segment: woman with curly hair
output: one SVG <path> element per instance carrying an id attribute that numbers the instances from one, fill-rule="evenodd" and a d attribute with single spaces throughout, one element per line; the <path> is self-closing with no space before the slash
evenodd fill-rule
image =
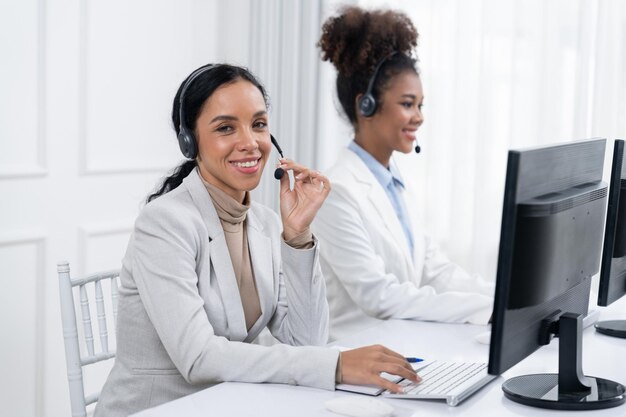
<path id="1" fill-rule="evenodd" d="M 486 324 L 490 316 L 494 286 L 476 276 L 472 276 L 446 258 L 432 241 L 412 227 L 413 201 L 405 186 L 405 180 L 392 160 L 394 152 L 409 153 L 420 148 L 415 143 L 417 130 L 424 121 L 422 110 L 424 95 L 414 53 L 417 45 L 418 32 L 406 14 L 390 10 L 367 10 L 357 7 L 347 7 L 324 23 L 319 44 L 323 59 L 331 62 L 337 70 L 336 87 L 339 101 L 354 131 L 353 141 L 341 153 L 336 164 L 328 173 L 333 189 L 314 220 L 314 231 L 320 241 L 321 263 L 327 286 L 331 318 L 331 339 L 335 339 L 390 318 Z"/>

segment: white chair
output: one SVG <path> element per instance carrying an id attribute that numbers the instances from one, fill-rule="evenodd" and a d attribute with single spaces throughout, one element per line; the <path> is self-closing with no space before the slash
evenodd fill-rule
<path id="1" fill-rule="evenodd" d="M 83 367 L 92 364 L 113 358 L 115 354 L 115 347 L 109 347 L 104 298 L 102 280 L 110 280 L 110 292 L 113 317 L 112 323 L 115 327 L 117 313 L 118 283 L 119 271 L 109 271 L 72 279 L 70 275 L 69 262 L 63 261 L 57 264 L 64 343 L 71 404 L 72 417 L 87 417 L 87 406 L 97 401 L 100 393 L 99 391 L 86 396 L 83 378 Z M 81 314 L 83 326 L 82 337 L 85 344 L 86 356 L 81 356 L 73 291 L 73 287 L 79 287 Z M 100 350 L 94 349 L 94 343 L 89 298 L 90 293 L 95 294 Z M 93 291 L 86 288 L 93 287 Z"/>

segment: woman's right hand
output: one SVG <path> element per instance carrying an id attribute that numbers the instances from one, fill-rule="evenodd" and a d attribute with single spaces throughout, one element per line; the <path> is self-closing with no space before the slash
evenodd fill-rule
<path id="1" fill-rule="evenodd" d="M 374 345 L 341 352 L 341 379 L 342 383 L 358 385 L 364 385 L 369 384 L 378 386 L 396 393 L 402 393 L 402 387 L 380 376 L 380 373 L 385 372 L 393 375 L 397 375 L 414 382 L 420 382 L 421 378 L 417 374 L 403 356 L 381 345 Z"/>
<path id="2" fill-rule="evenodd" d="M 317 212 L 330 192 L 331 188 L 329 180 L 323 175 L 317 171 L 312 170 L 289 159 L 281 158 L 279 167 L 286 171 L 292 169 L 294 176 L 294 188 L 290 189 L 289 175 L 283 175 L 280 181 L 280 211 L 283 224 L 284 239 L 287 241 L 301 234 L 308 229 Z"/>

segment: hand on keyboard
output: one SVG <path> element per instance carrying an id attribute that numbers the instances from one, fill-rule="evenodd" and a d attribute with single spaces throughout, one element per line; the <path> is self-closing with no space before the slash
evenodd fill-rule
<path id="1" fill-rule="evenodd" d="M 385 372 L 392 375 L 396 375 L 414 382 L 419 382 L 421 379 L 403 356 L 381 345 L 370 346 L 341 352 L 341 375 L 342 383 L 359 385 L 375 385 L 393 392 L 398 393 L 402 393 L 402 387 L 380 375 Z"/>

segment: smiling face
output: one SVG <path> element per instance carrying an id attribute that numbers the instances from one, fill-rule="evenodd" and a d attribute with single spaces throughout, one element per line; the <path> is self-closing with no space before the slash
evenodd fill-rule
<path id="1" fill-rule="evenodd" d="M 423 122 L 423 116 L 421 112 L 423 97 L 422 85 L 419 77 L 414 71 L 404 71 L 391 79 L 388 87 L 382 92 L 379 102 L 379 108 L 373 116 L 366 118 L 359 116 L 356 137 L 356 142 L 366 150 L 384 166 L 388 166 L 390 157 L 394 150 L 407 154 L 413 150 L 416 137 L 416 131 Z"/>
<path id="2" fill-rule="evenodd" d="M 255 188 L 259 183 L 263 169 L 271 150 L 271 146 L 266 105 L 260 90 L 250 82 L 243 80 L 238 80 L 232 83 L 226 84 L 217 89 L 205 102 L 196 123 L 195 135 L 198 143 L 198 164 L 201 176 L 209 183 L 218 187 L 241 203 L 246 192 Z"/>

